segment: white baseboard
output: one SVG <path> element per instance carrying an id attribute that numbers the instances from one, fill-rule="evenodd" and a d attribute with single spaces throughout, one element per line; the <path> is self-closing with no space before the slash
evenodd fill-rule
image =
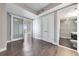
<path id="1" fill-rule="evenodd" d="M 7 41 L 7 43 L 16 41 L 24 39 L 25 38 L 19 38 L 9 41 Z"/>
<path id="2" fill-rule="evenodd" d="M 48 42 L 52 44 L 58 45 L 59 44 L 49 41 L 39 38 L 33 37 L 33 38 L 41 40 Z"/>
<path id="3" fill-rule="evenodd" d="M 36 37 L 32 37 L 36 39 L 42 40 L 43 39 Z"/>
<path id="4" fill-rule="evenodd" d="M 71 37 L 61 37 L 59 38 L 67 39 L 71 39 Z"/>
<path id="5" fill-rule="evenodd" d="M 0 48 L 0 52 L 2 52 L 7 50 L 6 46 L 5 48 L 1 49 Z"/>
<path id="6" fill-rule="evenodd" d="M 56 43 L 44 40 L 42 41 L 45 41 L 58 46 L 61 47 L 71 50 L 77 52 L 77 50 L 72 49 L 65 46 L 60 45 Z M 41 38 L 40 40 L 42 40 Z"/>

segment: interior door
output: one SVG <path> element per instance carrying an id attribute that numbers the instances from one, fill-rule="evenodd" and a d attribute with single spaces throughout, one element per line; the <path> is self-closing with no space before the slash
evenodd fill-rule
<path id="1" fill-rule="evenodd" d="M 48 29 L 49 27 L 49 42 L 54 43 L 55 43 L 54 40 L 54 13 L 52 13 L 47 16 L 49 16 L 48 21 L 49 19 L 49 23 L 47 24 L 49 24 Z"/>
<path id="2" fill-rule="evenodd" d="M 42 18 L 42 39 L 45 41 L 49 41 L 48 38 L 49 38 L 48 31 L 48 15 L 44 16 Z"/>
<path id="3" fill-rule="evenodd" d="M 42 39 L 45 41 L 52 43 L 54 43 L 54 13 L 53 13 L 46 15 L 42 17 Z"/>

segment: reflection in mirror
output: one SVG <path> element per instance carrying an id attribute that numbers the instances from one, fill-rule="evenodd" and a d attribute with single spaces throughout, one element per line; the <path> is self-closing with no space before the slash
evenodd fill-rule
<path id="1" fill-rule="evenodd" d="M 59 44 L 63 46 L 67 47 L 71 49 L 77 50 L 77 12 L 78 12 L 76 7 L 74 5 L 69 7 L 68 7 L 62 10 L 65 10 L 66 12 L 61 11 L 63 12 L 60 12 L 64 15 L 60 18 L 60 39 Z M 69 10 L 67 9 L 72 8 Z M 67 10 L 69 11 L 66 11 Z"/>

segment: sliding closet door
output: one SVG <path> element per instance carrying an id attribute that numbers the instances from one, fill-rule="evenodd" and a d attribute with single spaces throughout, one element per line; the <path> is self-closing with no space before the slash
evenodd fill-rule
<path id="1" fill-rule="evenodd" d="M 42 39 L 45 41 L 49 41 L 48 38 L 49 38 L 48 31 L 49 31 L 48 26 L 48 16 L 46 15 L 47 16 L 43 16 L 42 19 Z"/>
<path id="2" fill-rule="evenodd" d="M 54 41 L 54 14 L 53 13 L 43 16 L 42 17 L 42 39 L 48 42 L 53 43 Z"/>
<path id="3" fill-rule="evenodd" d="M 55 43 L 54 40 L 54 13 L 52 13 L 47 16 L 49 16 L 48 21 L 49 19 L 49 25 L 48 23 L 49 27 L 49 42 L 54 43 Z"/>

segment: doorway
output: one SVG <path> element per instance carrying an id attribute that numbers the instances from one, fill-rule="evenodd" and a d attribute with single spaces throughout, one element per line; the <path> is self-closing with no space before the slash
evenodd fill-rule
<path id="1" fill-rule="evenodd" d="M 25 18 L 19 16 L 11 15 L 11 40 L 9 42 L 20 40 L 25 40 L 26 39 L 25 36 L 27 33 L 30 39 L 32 38 L 32 34 L 33 24 L 32 26 L 33 21 L 29 19 Z M 27 36 L 27 38 L 28 38 L 28 37 Z"/>
<path id="2" fill-rule="evenodd" d="M 24 39 L 24 35 L 23 30 L 24 32 L 23 27 L 23 18 L 16 16 L 12 15 L 11 18 L 11 41 L 16 41 L 17 40 Z"/>

